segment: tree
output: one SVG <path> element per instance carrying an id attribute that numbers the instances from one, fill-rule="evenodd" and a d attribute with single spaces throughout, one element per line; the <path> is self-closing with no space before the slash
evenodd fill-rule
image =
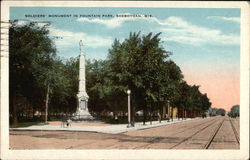
<path id="1" fill-rule="evenodd" d="M 104 110 L 115 111 L 121 109 L 121 105 L 117 104 L 122 102 L 120 93 L 119 88 L 111 84 L 107 76 L 107 61 L 99 60 L 95 60 L 91 61 L 87 61 L 87 68 L 86 66 L 87 74 L 87 88 L 90 99 L 89 100 L 89 107 L 90 111 L 97 112 L 101 112 Z"/>
<path id="2" fill-rule="evenodd" d="M 240 106 L 238 105 L 233 105 L 230 110 L 229 115 L 230 116 L 236 118 L 234 117 L 239 117 L 240 115 Z"/>
<path id="3" fill-rule="evenodd" d="M 209 111 L 207 110 L 211 107 L 211 103 L 212 104 L 207 96 L 207 94 L 202 94 L 201 97 L 201 108 L 200 108 L 203 113 L 205 113 L 207 111 Z"/>
<path id="4" fill-rule="evenodd" d="M 25 98 L 29 100 L 25 102 L 38 108 L 42 105 L 45 95 L 42 91 L 40 83 L 39 79 L 37 76 L 38 70 L 44 72 L 46 67 L 51 65 L 51 60 L 55 55 L 55 48 L 51 40 L 48 35 L 48 30 L 44 27 L 39 27 L 32 23 L 20 26 L 13 22 L 9 30 L 9 42 L 10 48 L 9 52 L 10 56 L 10 106 L 11 115 L 13 120 L 13 124 L 16 125 L 18 121 L 18 110 L 17 105 L 19 104 L 20 100 Z"/>
<path id="5" fill-rule="evenodd" d="M 121 43 L 117 40 L 114 41 L 114 43 L 109 51 L 108 60 L 108 65 L 109 75 L 108 75 L 112 85 L 117 87 L 124 92 L 129 88 L 132 92 L 132 98 L 133 114 L 135 110 L 144 109 L 144 124 L 145 122 L 145 117 L 149 111 L 151 116 L 153 111 L 161 108 L 168 99 L 175 99 L 170 95 L 175 91 L 171 91 L 174 87 L 183 77 L 179 68 L 173 61 L 166 59 L 169 57 L 170 53 L 163 48 L 160 44 L 160 33 L 154 35 L 150 33 L 144 36 L 140 36 L 140 32 L 138 33 L 130 33 L 129 39 L 125 39 L 123 43 Z"/>

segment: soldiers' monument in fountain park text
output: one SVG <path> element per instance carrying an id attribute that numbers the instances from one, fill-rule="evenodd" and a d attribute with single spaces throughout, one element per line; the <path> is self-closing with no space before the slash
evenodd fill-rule
<path id="1" fill-rule="evenodd" d="M 78 103 L 77 109 L 75 114 L 76 116 L 75 118 L 79 120 L 92 120 L 94 119 L 91 115 L 88 110 L 88 101 L 89 97 L 86 92 L 86 84 L 85 67 L 85 56 L 83 50 L 83 44 L 81 39 L 79 43 L 80 47 L 80 51 L 79 64 L 79 90 L 77 95 Z"/>

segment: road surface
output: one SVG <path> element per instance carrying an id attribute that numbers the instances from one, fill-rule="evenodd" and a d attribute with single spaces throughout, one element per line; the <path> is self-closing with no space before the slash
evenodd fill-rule
<path id="1" fill-rule="evenodd" d="M 155 128 L 140 130 L 129 131 L 121 134 L 111 134 L 87 132 L 61 131 L 10 131 L 10 149 L 239 149 L 240 143 L 237 139 L 239 140 L 239 118 L 235 119 L 232 119 L 226 116 L 218 116 L 209 118 L 201 119 L 168 125 Z"/>

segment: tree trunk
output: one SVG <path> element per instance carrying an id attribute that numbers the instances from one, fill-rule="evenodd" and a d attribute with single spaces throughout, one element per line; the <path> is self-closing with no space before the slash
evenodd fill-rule
<path id="1" fill-rule="evenodd" d="M 152 111 L 150 111 L 150 123 L 152 126 Z"/>
<path id="2" fill-rule="evenodd" d="M 187 117 L 187 111 L 188 110 L 184 109 L 185 119 L 186 121 Z"/>
<path id="3" fill-rule="evenodd" d="M 184 108 L 182 106 L 182 121 L 184 118 Z"/>
<path id="4" fill-rule="evenodd" d="M 48 83 L 47 89 L 46 98 L 45 111 L 45 123 L 47 123 L 48 117 L 48 108 L 49 96 L 49 92 L 50 88 Z"/>
<path id="5" fill-rule="evenodd" d="M 171 107 L 171 121 L 173 121 L 173 107 Z"/>
<path id="6" fill-rule="evenodd" d="M 16 100 L 16 93 L 14 93 L 13 95 L 12 106 L 13 108 L 12 115 L 13 120 L 12 123 L 15 127 L 16 126 L 18 125 L 17 111 Z"/>
<path id="7" fill-rule="evenodd" d="M 145 125 L 146 121 L 146 117 L 147 115 L 145 107 L 143 110 L 143 125 Z"/>
<path id="8" fill-rule="evenodd" d="M 131 123 L 133 127 L 135 123 L 135 103 L 134 96 L 132 96 L 132 101 L 131 105 L 132 103 L 131 110 Z"/>
<path id="9" fill-rule="evenodd" d="M 153 111 L 152 106 L 153 106 L 151 101 L 150 106 L 151 104 L 150 109 L 150 123 L 152 126 L 152 117 Z"/>

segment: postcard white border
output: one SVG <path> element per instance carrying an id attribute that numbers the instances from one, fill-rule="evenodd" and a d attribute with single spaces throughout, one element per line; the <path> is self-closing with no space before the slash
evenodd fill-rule
<path id="1" fill-rule="evenodd" d="M 1 118 L 1 158 L 4 159 L 174 159 L 232 159 L 249 159 L 248 149 L 249 151 L 249 49 L 250 51 L 249 42 L 249 34 L 250 36 L 249 27 L 249 18 L 250 20 L 249 11 L 249 3 L 245 2 L 211 2 L 192 1 L 190 2 L 184 1 L 138 1 L 72 1 L 74 2 L 67 1 L 2 1 L 1 20 L 4 21 L 9 21 L 9 7 L 28 6 L 33 7 L 31 6 L 77 7 L 152 7 L 185 8 L 241 8 L 241 36 L 240 81 L 240 107 L 241 105 L 240 114 L 241 114 L 240 121 L 240 140 L 241 138 L 240 150 L 162 150 L 115 150 L 58 150 L 60 149 L 52 150 L 8 150 L 9 142 L 9 124 L 8 120 L 9 114 L 8 105 L 9 107 L 8 96 L 9 95 L 8 88 L 8 75 L 9 71 L 8 64 L 8 57 L 1 57 Z"/>

